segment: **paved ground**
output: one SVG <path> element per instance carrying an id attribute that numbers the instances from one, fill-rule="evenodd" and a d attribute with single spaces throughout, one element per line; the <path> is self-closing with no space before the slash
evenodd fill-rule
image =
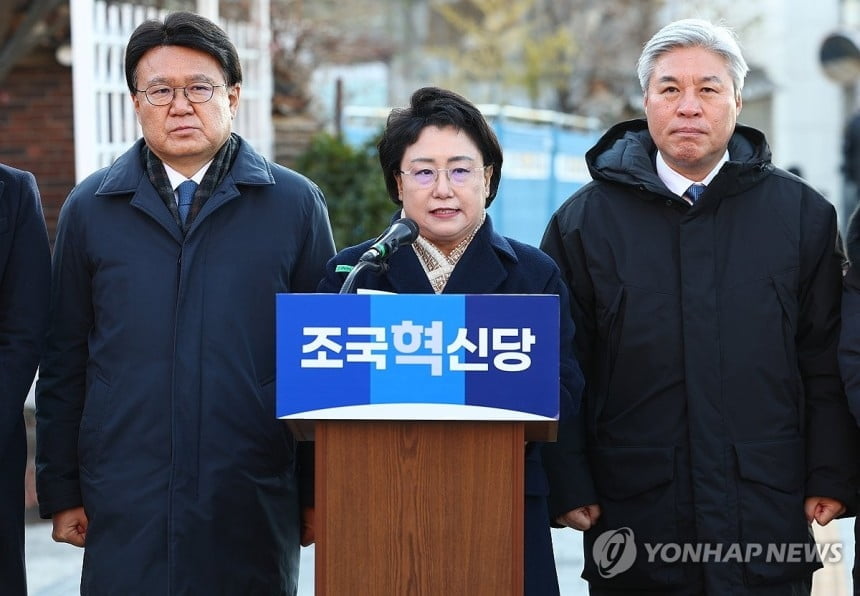
<path id="1" fill-rule="evenodd" d="M 27 525 L 28 575 L 30 596 L 73 596 L 78 593 L 79 578 L 83 551 L 71 546 L 52 542 L 50 536 L 50 525 L 45 522 L 35 522 Z M 853 520 L 843 520 L 824 529 L 816 528 L 816 534 L 820 542 L 839 542 L 845 546 L 843 564 L 829 564 L 815 575 L 814 594 L 822 596 L 847 596 L 850 592 L 850 568 L 853 557 Z M 579 535 L 571 530 L 552 530 L 562 596 L 585 596 L 587 592 L 585 584 L 579 577 L 582 564 L 582 553 Z M 312 547 L 303 550 L 300 577 L 299 596 L 313 596 L 313 561 L 314 551 Z"/>
<path id="2" fill-rule="evenodd" d="M 28 571 L 29 596 L 73 596 L 78 593 L 83 550 L 68 545 L 54 543 L 50 537 L 50 525 L 45 522 L 38 522 L 27 525 Z M 557 562 L 561 578 L 561 592 L 563 596 L 586 596 L 585 583 L 578 577 L 582 559 L 578 538 L 572 532 L 554 531 L 554 540 L 556 547 Z M 313 580 L 314 568 L 313 564 L 314 548 L 303 549 L 298 596 L 313 596 Z"/>

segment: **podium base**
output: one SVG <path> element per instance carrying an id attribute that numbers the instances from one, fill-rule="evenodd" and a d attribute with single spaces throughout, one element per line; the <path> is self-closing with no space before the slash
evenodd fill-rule
<path id="1" fill-rule="evenodd" d="M 523 594 L 524 423 L 447 421 L 315 421 L 316 451 L 315 580 L 317 596 L 363 595 L 368 596 L 459 594 L 498 596 Z"/>

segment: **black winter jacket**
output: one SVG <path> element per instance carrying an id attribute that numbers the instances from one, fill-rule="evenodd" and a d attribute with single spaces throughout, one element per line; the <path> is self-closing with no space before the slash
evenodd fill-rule
<path id="1" fill-rule="evenodd" d="M 585 576 L 596 587 L 612 589 L 648 589 L 666 593 L 743 594 L 806 577 L 821 564 L 813 559 L 784 563 L 786 549 L 813 548 L 803 508 L 805 496 L 833 497 L 848 505 L 853 499 L 853 437 L 836 361 L 840 314 L 841 263 L 834 207 L 802 180 L 773 166 L 764 135 L 753 129 L 738 125 L 729 145 L 730 157 L 693 207 L 668 190 L 656 174 L 654 145 L 643 119 L 617 124 L 586 154 L 592 180 L 557 209 L 548 226 L 541 247 L 556 260 L 571 291 L 571 307 L 577 330 L 576 349 L 587 383 L 579 422 L 586 430 L 578 469 L 564 468 L 563 457 L 545 454 L 552 487 L 551 514 L 556 515 L 585 504 L 599 502 L 603 517 L 585 536 Z M 639 552 L 631 568 L 614 574 L 600 534 L 622 528 L 631 529 Z M 672 550 L 654 551 L 656 544 L 687 545 L 686 555 L 675 558 Z"/>

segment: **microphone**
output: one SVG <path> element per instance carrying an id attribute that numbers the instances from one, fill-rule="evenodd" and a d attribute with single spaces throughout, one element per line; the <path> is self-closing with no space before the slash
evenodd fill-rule
<path id="1" fill-rule="evenodd" d="M 360 257 L 359 262 L 378 262 L 388 258 L 393 253 L 401 246 L 411 244 L 416 240 L 419 233 L 419 227 L 414 221 L 408 218 L 401 218 L 396 221 L 384 232 L 378 237 L 370 248 Z"/>

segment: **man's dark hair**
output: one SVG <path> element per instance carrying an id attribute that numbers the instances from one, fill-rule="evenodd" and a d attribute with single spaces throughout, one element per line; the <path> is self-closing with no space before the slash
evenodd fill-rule
<path id="1" fill-rule="evenodd" d="M 407 148 L 416 142 L 422 131 L 428 126 L 443 127 L 451 126 L 465 133 L 476 145 L 481 152 L 484 164 L 493 166 L 489 191 L 485 206 L 489 206 L 496 194 L 501 177 L 502 151 L 495 133 L 476 106 L 461 96 L 451 91 L 434 87 L 425 87 L 414 92 L 408 107 L 393 109 L 388 117 L 386 126 L 378 144 L 379 159 L 390 198 L 398 205 L 402 204 L 398 196 L 397 177 L 400 171 L 401 161 Z"/>
<path id="2" fill-rule="evenodd" d="M 197 14 L 188 12 L 176 12 L 168 15 L 163 21 L 149 20 L 138 26 L 132 34 L 127 44 L 125 56 L 125 71 L 127 84 L 132 95 L 138 90 L 136 78 L 138 62 L 147 51 L 160 46 L 179 46 L 195 49 L 210 55 L 219 63 L 224 74 L 226 85 L 231 86 L 242 82 L 242 72 L 237 50 L 224 31 L 213 22 Z"/>

